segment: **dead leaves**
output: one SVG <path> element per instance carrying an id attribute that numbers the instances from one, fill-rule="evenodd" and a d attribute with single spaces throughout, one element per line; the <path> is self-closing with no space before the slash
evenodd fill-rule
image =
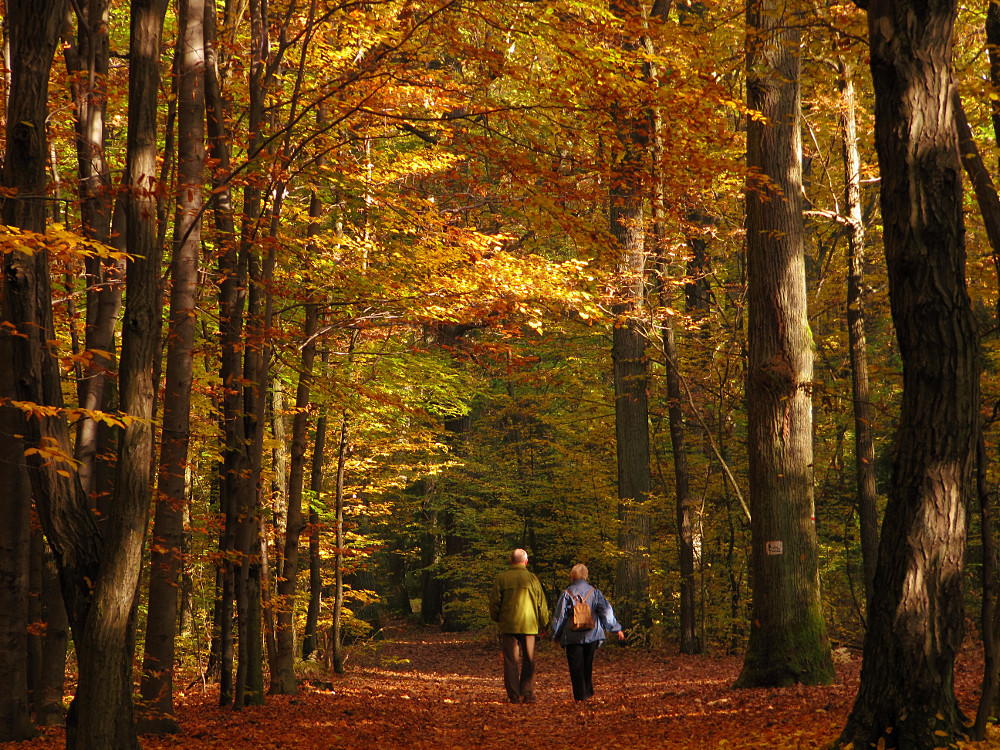
<path id="1" fill-rule="evenodd" d="M 270 697 L 266 706 L 235 711 L 217 707 L 217 693 L 195 691 L 178 696 L 178 715 L 184 732 L 176 737 L 142 737 L 144 750 L 226 748 L 230 750 L 312 749 L 333 750 L 426 750 L 511 748 L 559 750 L 581 747 L 640 750 L 669 747 L 674 750 L 785 748 L 827 748 L 838 734 L 853 703 L 860 663 L 857 655 L 839 658 L 837 686 L 732 691 L 731 686 L 741 667 L 740 656 L 678 656 L 675 650 L 638 651 L 607 644 L 599 650 L 594 669 L 595 698 L 582 705 L 572 700 L 564 653 L 548 641 L 539 647 L 535 705 L 510 705 L 504 694 L 497 647 L 492 637 L 397 630 L 376 648 L 354 656 L 348 676 L 324 675 L 321 688 L 308 686 L 296 697 Z M 956 669 L 960 703 L 968 710 L 973 709 L 981 661 L 962 659 Z M 17 750 L 53 750 L 65 746 L 61 730 L 19 745 Z M 986 742 L 968 748 L 1000 746 Z"/>

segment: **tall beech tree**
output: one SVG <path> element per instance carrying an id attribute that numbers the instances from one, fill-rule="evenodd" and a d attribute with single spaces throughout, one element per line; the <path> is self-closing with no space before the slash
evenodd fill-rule
<path id="1" fill-rule="evenodd" d="M 5 686 L 0 703 L 0 740 L 22 740 L 33 734 L 28 701 L 27 622 L 30 549 L 30 514 L 32 493 L 53 545 L 77 635 L 81 632 L 89 595 L 82 579 L 88 574 L 96 580 L 96 531 L 76 479 L 64 467 L 70 454 L 69 434 L 63 415 L 58 412 L 63 402 L 55 356 L 48 253 L 39 236 L 45 231 L 48 145 L 46 134 L 49 74 L 66 5 L 58 0 L 40 3 L 14 1 L 6 4 L 5 28 L 9 50 L 10 77 L 7 95 L 5 156 L 0 181 L 4 189 L 0 210 L 3 223 L 36 234 L 3 250 L 3 274 L 0 280 L 0 354 L 6 364 L 0 380 L 0 448 L 11 464 L 4 469 L 0 505 L 6 520 L 0 544 L 3 652 L 0 662 L 0 676 Z M 12 399 L 55 407 L 55 413 L 27 413 L 13 406 Z M 42 450 L 56 453 L 47 459 Z"/>
<path id="2" fill-rule="evenodd" d="M 747 129 L 748 182 L 746 188 L 748 347 L 746 390 L 752 550 L 752 612 L 749 642 L 737 687 L 784 686 L 797 683 L 820 684 L 831 682 L 834 674 L 820 598 L 817 536 L 814 517 L 811 395 L 813 364 L 811 334 L 807 318 L 802 207 L 799 31 L 785 3 L 768 0 L 748 0 L 746 7 L 746 59 L 748 120 Z"/>
<path id="3" fill-rule="evenodd" d="M 135 604 L 152 492 L 153 411 L 158 386 L 154 364 L 158 358 L 162 312 L 160 274 L 162 247 L 157 240 L 157 96 L 160 81 L 159 56 L 167 0 L 133 0 L 130 15 L 130 44 L 129 111 L 125 183 L 127 231 L 126 300 L 122 325 L 122 345 L 119 373 L 120 409 L 127 416 L 119 444 L 112 504 L 114 511 L 104 526 L 100 585 L 96 587 L 85 630 L 73 633 L 80 664 L 78 692 L 80 723 L 77 746 L 82 749 L 115 747 L 124 750 L 138 747 L 132 697 L 132 664 L 136 623 Z"/>
<path id="4" fill-rule="evenodd" d="M 872 79 L 875 92 L 875 139 L 882 179 L 880 192 L 893 321 L 903 363 L 903 393 L 893 455 L 892 477 L 884 519 L 858 695 L 838 744 L 860 746 L 883 742 L 890 747 L 933 748 L 965 736 L 967 731 L 954 692 L 954 662 L 964 631 L 962 580 L 965 561 L 967 514 L 978 423 L 979 391 L 976 332 L 966 285 L 961 163 L 953 104 L 953 32 L 958 10 L 956 2 L 892 2 L 878 0 L 867 3 Z"/>
<path id="5" fill-rule="evenodd" d="M 615 590 L 622 621 L 626 626 L 648 625 L 649 550 L 651 539 L 651 515 L 647 505 L 650 488 L 650 473 L 647 339 L 642 320 L 645 304 L 646 247 L 645 243 L 643 167 L 649 142 L 645 113 L 632 108 L 632 104 L 620 98 L 611 105 L 617 141 L 612 151 L 617 158 L 612 166 L 608 202 L 608 225 L 616 244 L 618 287 L 613 305 L 612 357 L 614 381 L 619 528 L 617 538 L 621 556 L 618 563 Z M 644 14 L 637 0 L 621 0 L 614 4 L 614 12 L 629 31 L 619 41 L 626 55 L 634 56 L 639 49 L 640 36 L 635 32 Z M 628 67 L 634 76 L 640 74 L 638 65 Z"/>
<path id="6" fill-rule="evenodd" d="M 194 343 L 197 325 L 196 310 L 205 164 L 205 78 L 204 0 L 181 0 L 179 5 L 178 64 L 178 175 L 170 281 L 170 300 L 160 458 L 150 554 L 149 601 L 141 689 L 145 729 L 172 733 L 178 730 L 173 705 L 173 677 L 183 539 L 186 497 Z"/>
<path id="7" fill-rule="evenodd" d="M 841 125 L 843 141 L 842 152 L 845 173 L 844 186 L 844 207 L 848 228 L 847 313 L 851 368 L 855 442 L 855 472 L 857 491 L 857 507 L 861 533 L 862 560 L 864 569 L 866 602 L 871 597 L 874 586 L 879 535 L 873 422 L 873 409 L 870 398 L 863 281 L 865 253 L 865 231 L 861 202 L 861 163 L 858 149 L 854 82 L 850 64 L 841 56 L 838 61 L 838 86 L 842 99 Z"/>

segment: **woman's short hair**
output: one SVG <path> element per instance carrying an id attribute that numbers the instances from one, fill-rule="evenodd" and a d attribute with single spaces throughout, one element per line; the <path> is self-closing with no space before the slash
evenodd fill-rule
<path id="1" fill-rule="evenodd" d="M 570 572 L 570 577 L 571 581 L 574 581 L 582 579 L 587 580 L 589 573 L 587 566 L 581 563 L 580 563 L 573 566 Z"/>

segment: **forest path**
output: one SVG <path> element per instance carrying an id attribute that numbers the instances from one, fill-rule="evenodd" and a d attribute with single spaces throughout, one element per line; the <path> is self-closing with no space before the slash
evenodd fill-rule
<path id="1" fill-rule="evenodd" d="M 170 737 L 142 737 L 143 749 L 318 750 L 471 749 L 566 750 L 580 748 L 627 750 L 730 748 L 825 748 L 836 737 L 852 704 L 861 660 L 840 653 L 836 686 L 768 690 L 731 690 L 742 663 L 739 656 L 680 656 L 674 648 L 645 651 L 608 644 L 599 650 L 595 665 L 595 698 L 583 705 L 573 702 L 563 650 L 549 642 L 542 643 L 537 659 L 536 704 L 510 705 L 503 690 L 499 649 L 493 637 L 396 626 L 386 629 L 386 640 L 354 648 L 344 676 L 311 673 L 309 686 L 296 697 L 268 697 L 267 705 L 237 712 L 216 706 L 216 692 L 195 687 L 177 698 L 182 734 Z M 966 713 L 973 716 L 982 660 L 971 655 L 958 661 L 956 675 L 960 701 Z M 62 747 L 62 731 L 51 731 L 46 738 L 10 746 L 19 750 L 54 750 Z M 968 745 L 975 748 L 1000 747 L 1000 734 L 993 742 Z"/>

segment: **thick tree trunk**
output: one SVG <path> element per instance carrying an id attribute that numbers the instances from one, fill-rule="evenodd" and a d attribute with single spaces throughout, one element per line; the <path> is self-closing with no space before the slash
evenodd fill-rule
<path id="1" fill-rule="evenodd" d="M 160 46 L 166 0 L 133 0 L 131 7 L 129 101 L 126 183 L 128 192 L 126 202 L 128 261 L 126 271 L 126 292 L 119 380 L 122 411 L 131 418 L 123 430 L 117 461 L 113 513 L 105 525 L 105 542 L 101 565 L 101 576 L 83 635 L 74 639 L 79 661 L 79 722 L 78 746 L 83 750 L 94 748 L 138 748 L 132 699 L 132 668 L 135 620 L 133 606 L 138 585 L 147 520 L 152 498 L 152 421 L 157 388 L 155 369 L 161 333 L 160 264 L 162 251 L 157 239 L 156 210 L 157 104 Z"/>
<path id="2" fill-rule="evenodd" d="M 179 11 L 178 61 L 178 119 L 179 137 L 178 180 L 171 273 L 170 318 L 165 379 L 162 439 L 151 549 L 148 612 L 141 690 L 144 732 L 172 733 L 180 730 L 174 714 L 173 695 L 174 642 L 176 637 L 187 484 L 187 472 L 194 342 L 197 322 L 195 315 L 201 236 L 202 189 L 204 182 L 204 0 L 181 0 Z"/>
<path id="3" fill-rule="evenodd" d="M 736 687 L 771 687 L 832 682 L 834 674 L 820 598 L 817 537 L 814 516 L 812 455 L 811 384 L 813 372 L 812 343 L 807 317 L 801 198 L 801 160 L 799 58 L 799 32 L 791 19 L 782 16 L 786 5 L 770 0 L 747 0 L 747 76 L 748 108 L 763 117 L 748 117 L 747 158 L 750 172 L 746 192 L 748 329 L 748 367 L 746 388 L 752 551 L 752 619 L 747 653 Z"/>
<path id="4" fill-rule="evenodd" d="M 858 696 L 838 743 L 857 747 L 884 741 L 887 747 L 930 748 L 953 743 L 967 732 L 954 692 L 954 659 L 962 640 L 964 625 L 962 586 L 966 544 L 967 506 L 975 446 L 979 400 L 976 333 L 966 286 L 961 166 L 953 107 L 952 34 L 958 7 L 951 1 L 923 3 L 876 0 L 868 8 L 872 74 L 875 92 L 876 142 L 882 178 L 881 200 L 892 313 L 903 363 L 903 395 L 893 460 L 892 482 L 884 519 Z"/>
<path id="5" fill-rule="evenodd" d="M 838 83 L 841 93 L 841 127 L 843 134 L 843 159 L 845 171 L 845 211 L 849 222 L 847 296 L 847 313 L 852 382 L 852 400 L 854 416 L 855 450 L 855 470 L 866 600 L 870 599 L 873 590 L 878 544 L 878 513 L 874 463 L 874 434 L 872 408 L 869 393 L 863 286 L 865 233 L 862 215 L 860 177 L 860 157 L 857 146 L 854 87 L 851 69 L 842 57 L 838 62 Z"/>
<path id="6" fill-rule="evenodd" d="M 30 553 L 29 521 L 32 493 L 60 566 L 66 600 L 79 635 L 89 606 L 90 581 L 97 581 L 97 530 L 77 480 L 60 461 L 36 452 L 26 458 L 27 475 L 21 460 L 5 474 L 4 518 L 10 520 L 2 540 L 4 617 L 11 616 L 3 634 L 5 700 L 0 703 L 5 739 L 25 739 L 33 731 L 29 715 L 26 619 Z M 10 56 L 9 88 L 7 101 L 5 157 L 0 181 L 6 190 L 0 208 L 3 223 L 37 233 L 45 232 L 46 202 L 46 124 L 49 74 L 65 6 L 62 2 L 6 2 L 5 28 Z M 32 254 L 5 248 L 0 286 L 0 317 L 7 332 L 0 337 L 0 355 L 5 365 L 0 385 L 3 397 L 61 409 L 62 401 L 59 367 L 49 344 L 53 336 L 48 256 L 42 244 Z M 0 447 L 7 456 L 25 456 L 25 449 L 52 451 L 53 446 L 65 456 L 71 455 L 68 429 L 63 416 L 24 415 L 8 404 L 0 409 Z"/>
<path id="7" fill-rule="evenodd" d="M 646 504 L 650 486 L 648 410 L 648 363 L 645 352 L 647 338 L 641 322 L 645 292 L 645 259 L 643 195 L 643 156 L 648 146 L 648 124 L 622 102 L 615 102 L 613 108 L 620 150 L 624 154 L 611 177 L 608 212 L 609 229 L 616 241 L 619 291 L 612 309 L 615 319 L 612 337 L 613 377 L 614 381 L 619 528 L 617 538 L 620 553 L 615 580 L 616 613 L 626 627 L 647 626 L 650 622 L 648 590 L 649 574 L 648 556 L 651 539 L 651 516 Z M 615 11 L 627 20 L 641 17 L 641 10 L 633 0 L 616 4 Z M 638 39 L 625 42 L 622 48 L 637 53 Z"/>

